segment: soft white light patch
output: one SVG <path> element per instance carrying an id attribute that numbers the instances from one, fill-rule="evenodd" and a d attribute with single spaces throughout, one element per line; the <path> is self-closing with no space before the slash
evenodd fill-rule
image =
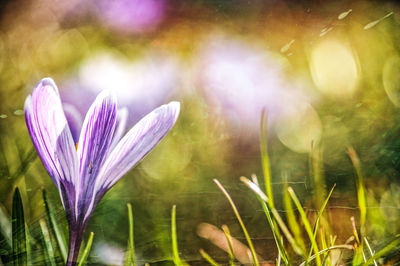
<path id="1" fill-rule="evenodd" d="M 290 149 L 299 153 L 305 153 L 311 151 L 311 144 L 317 145 L 321 139 L 322 129 L 322 124 L 318 115 L 311 105 L 307 103 L 296 103 L 289 107 L 279 118 L 276 124 L 276 133 L 281 142 Z"/>
<path id="2" fill-rule="evenodd" d="M 311 53 L 310 64 L 311 71 L 314 82 L 317 87 L 321 92 L 330 96 L 341 97 L 347 97 L 353 94 L 357 87 L 358 77 L 359 73 L 357 64 L 354 55 L 349 47 L 346 46 L 335 40 L 325 40 L 314 46 Z"/>
<path id="3" fill-rule="evenodd" d="M 121 55 L 115 53 L 105 52 L 96 55 L 82 64 L 79 75 L 80 81 L 83 86 L 97 92 L 104 90 L 114 91 L 121 106 L 129 104 L 135 103 L 137 99 L 144 99 L 149 101 L 158 95 L 165 95 L 165 90 L 168 90 L 172 85 L 176 83 L 177 69 L 176 62 L 167 57 L 151 53 L 131 62 Z"/>

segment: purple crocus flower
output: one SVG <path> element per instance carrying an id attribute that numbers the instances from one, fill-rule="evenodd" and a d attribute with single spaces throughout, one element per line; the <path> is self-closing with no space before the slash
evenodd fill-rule
<path id="1" fill-rule="evenodd" d="M 101 92 L 89 109 L 84 120 L 80 134 L 78 143 L 74 142 L 62 105 L 57 87 L 52 79 L 46 78 L 39 82 L 31 95 L 27 97 L 25 104 L 25 116 L 28 130 L 34 145 L 46 169 L 58 188 L 66 214 L 69 225 L 69 251 L 67 265 L 75 265 L 84 231 L 90 217 L 101 198 L 117 181 L 143 158 L 168 132 L 176 122 L 180 108 L 179 102 L 171 102 L 156 109 L 139 121 L 124 137 L 118 132 L 117 123 L 118 112 L 116 98 L 108 91 Z"/>

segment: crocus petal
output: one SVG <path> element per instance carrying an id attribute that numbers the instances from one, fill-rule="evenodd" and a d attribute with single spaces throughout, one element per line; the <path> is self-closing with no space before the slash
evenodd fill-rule
<path id="1" fill-rule="evenodd" d="M 128 109 L 126 108 L 122 108 L 118 110 L 117 114 L 117 118 L 115 131 L 109 151 L 110 152 L 113 150 L 120 140 L 123 135 L 125 131 L 128 117 Z"/>
<path id="2" fill-rule="evenodd" d="M 172 102 L 166 105 L 163 105 L 153 111 L 138 122 L 121 140 L 107 158 L 101 169 L 97 178 L 95 187 L 96 195 L 93 195 L 92 201 L 87 213 L 88 216 L 96 205 L 101 196 L 123 176 L 127 172 L 141 160 L 145 155 L 149 153 L 154 146 L 165 136 L 175 123 L 179 114 L 180 106 L 179 102 Z"/>
<path id="3" fill-rule="evenodd" d="M 77 186 L 77 209 L 80 210 L 80 214 L 86 213 L 87 201 L 92 198 L 95 181 L 101 166 L 107 154 L 114 134 L 117 112 L 117 105 L 115 96 L 108 91 L 104 91 L 99 94 L 89 110 L 85 118 L 79 140 L 77 151 L 80 162 L 79 173 L 80 179 Z"/>
<path id="4" fill-rule="evenodd" d="M 176 122 L 179 112 L 180 106 L 179 102 L 172 102 L 156 109 L 139 121 L 120 141 L 108 157 L 102 168 L 97 181 L 101 185 L 101 189 L 108 189 L 143 158 L 168 132 Z"/>
<path id="5" fill-rule="evenodd" d="M 73 137 L 74 143 L 78 142 L 81 129 L 83 120 L 81 115 L 79 111 L 72 105 L 67 103 L 63 103 L 63 107 L 66 118 Z"/>
<path id="6" fill-rule="evenodd" d="M 56 185 L 60 192 L 62 201 L 65 209 L 72 215 L 73 210 L 70 208 L 74 202 L 67 199 L 75 196 L 74 185 L 78 177 L 78 161 L 71 133 L 65 116 L 63 110 L 57 87 L 51 78 L 46 78 L 41 80 L 34 90 L 32 96 L 28 96 L 25 105 L 25 117 L 28 130 L 34 145 L 46 169 Z"/>

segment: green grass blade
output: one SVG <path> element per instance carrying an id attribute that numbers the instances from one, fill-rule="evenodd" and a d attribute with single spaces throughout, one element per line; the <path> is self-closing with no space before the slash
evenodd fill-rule
<path id="1" fill-rule="evenodd" d="M 176 226 L 176 205 L 173 205 L 171 216 L 171 232 L 172 244 L 173 256 L 173 260 L 176 266 L 180 266 L 181 264 L 179 255 L 177 239 Z"/>
<path id="2" fill-rule="evenodd" d="M 373 264 L 374 261 L 382 257 L 396 249 L 398 249 L 400 245 L 400 235 L 397 235 L 395 240 L 394 240 L 391 242 L 386 246 L 380 250 L 378 251 L 363 264 L 365 266 Z"/>
<path id="3" fill-rule="evenodd" d="M 12 244 L 11 223 L 9 215 L 6 212 L 1 204 L 0 205 L 0 264 L 1 266 L 1 262 L 6 263 L 9 261 L 9 256 L 12 252 Z"/>
<path id="4" fill-rule="evenodd" d="M 91 232 L 87 243 L 85 247 L 84 251 L 80 260 L 79 261 L 78 266 L 82 266 L 85 265 L 90 252 L 93 240 L 94 234 L 95 233 Z"/>
<path id="5" fill-rule="evenodd" d="M 176 266 L 180 266 L 187 265 L 187 263 L 182 260 L 179 256 L 178 243 L 177 239 L 176 222 L 176 205 L 173 205 L 173 207 L 171 213 L 171 233 L 172 243 L 173 257 L 173 261 Z"/>
<path id="6" fill-rule="evenodd" d="M 310 257 L 308 261 L 303 262 L 298 266 L 304 266 L 308 264 L 311 261 L 317 258 L 326 253 L 330 252 L 331 250 L 344 249 L 352 250 L 353 248 L 353 246 L 349 245 L 338 245 L 336 246 L 332 246 L 322 250 L 317 253 L 318 255 L 317 257 L 315 254 Z"/>
<path id="7" fill-rule="evenodd" d="M 130 203 L 128 203 L 127 206 L 128 210 L 129 224 L 129 248 L 131 264 L 130 265 L 136 266 L 135 252 L 134 243 L 134 223 L 133 218 L 132 207 Z"/>
<path id="8" fill-rule="evenodd" d="M 278 249 L 278 256 L 277 260 L 276 265 L 279 266 L 281 265 L 281 261 L 282 257 L 280 252 Z"/>
<path id="9" fill-rule="evenodd" d="M 361 241 L 360 238 L 359 238 L 356 226 L 354 217 L 353 216 L 350 218 L 353 230 L 354 237 L 356 241 L 355 246 L 355 253 L 353 257 L 352 264 L 353 266 L 357 266 L 362 264 L 362 263 L 366 261 L 364 258 L 363 247 L 363 242 L 361 237 Z"/>
<path id="10" fill-rule="evenodd" d="M 285 183 L 283 193 L 283 201 L 287 219 L 288 225 L 292 232 L 297 244 L 298 244 L 301 249 L 301 250 L 305 251 L 306 249 L 301 230 L 295 214 L 293 205 L 289 194 L 287 190 L 288 189 L 288 185 L 289 184 Z M 306 256 L 306 254 L 304 251 L 303 255 Z"/>
<path id="11" fill-rule="evenodd" d="M 367 212 L 367 205 L 365 189 L 361 169 L 361 164 L 356 152 L 352 147 L 348 147 L 348 154 L 351 160 L 355 170 L 357 178 L 356 187 L 357 185 L 357 194 L 358 204 L 360 212 L 360 235 L 359 246 L 356 250 L 356 253 L 353 260 L 353 265 L 358 265 L 365 261 L 365 256 L 363 251 L 364 249 L 364 240 L 363 236 L 365 235 L 365 227 Z M 356 236 L 357 240 L 358 238 L 357 234 Z"/>
<path id="12" fill-rule="evenodd" d="M 247 230 L 244 224 L 236 207 L 233 201 L 230 196 L 224 188 L 219 182 L 218 180 L 214 179 L 214 181 L 223 193 L 228 200 L 241 227 L 249 246 L 251 253 L 254 265 L 257 266 L 259 265 L 258 260 L 254 247 Z"/>
<path id="13" fill-rule="evenodd" d="M 319 252 L 317 243 L 312 231 L 311 226 L 309 222 L 302 206 L 296 195 L 291 187 L 288 187 L 288 191 L 300 214 L 303 223 L 311 242 L 312 248 L 315 254 L 319 254 L 317 253 Z M 316 255 L 316 262 L 318 266 L 321 266 L 321 260 L 319 255 Z M 305 261 L 308 261 L 308 257 L 307 260 Z"/>
<path id="14" fill-rule="evenodd" d="M 267 215 L 268 220 L 269 222 L 271 218 L 270 215 L 271 212 L 275 220 L 281 229 L 286 238 L 294 250 L 298 255 L 304 255 L 305 257 L 305 250 L 301 250 L 301 249 L 296 242 L 283 220 L 278 213 L 275 208 L 269 209 L 268 202 L 268 197 L 261 190 L 258 185 L 244 177 L 241 177 L 241 181 L 256 193 L 260 202 L 262 205 L 265 214 Z M 278 229 L 273 227 L 273 223 L 271 222 L 270 224 L 273 231 L 278 231 Z M 279 241 L 278 241 L 276 242 L 278 246 L 283 242 Z M 286 253 L 285 249 L 282 246 L 282 250 Z"/>
<path id="15" fill-rule="evenodd" d="M 235 265 L 234 260 L 235 262 L 235 258 L 234 256 L 232 242 L 231 235 L 229 229 L 226 225 L 223 225 L 222 228 L 223 231 L 227 241 L 229 250 L 230 264 L 232 266 L 234 266 Z"/>
<path id="16" fill-rule="evenodd" d="M 312 178 L 312 186 L 314 194 L 313 195 L 313 201 L 315 202 L 316 206 L 321 206 L 323 203 L 327 195 L 326 194 L 326 185 L 324 181 L 324 178 L 322 162 L 322 153 L 321 148 L 313 143 L 311 146 L 311 149 L 309 161 L 310 175 Z"/>
<path id="17" fill-rule="evenodd" d="M 267 117 L 265 109 L 263 109 L 261 117 L 260 126 L 260 143 L 261 159 L 264 178 L 265 184 L 266 194 L 269 198 L 270 202 L 269 201 L 270 206 L 274 206 L 273 196 L 272 189 L 272 183 L 270 171 L 270 163 L 268 153 L 268 149 L 267 136 L 266 129 L 267 121 Z"/>
<path id="18" fill-rule="evenodd" d="M 66 263 L 67 257 L 67 245 L 65 237 L 55 217 L 54 211 L 52 206 L 50 202 L 49 202 L 47 198 L 47 194 L 46 190 L 42 189 L 42 195 L 46 213 L 48 220 L 50 229 L 52 234 L 54 235 L 57 242 L 58 248 L 61 255 L 63 259 L 64 263 Z"/>
<path id="19" fill-rule="evenodd" d="M 370 255 L 370 257 L 373 257 L 374 255 L 374 253 L 366 237 L 364 237 L 364 241 L 366 245 Z M 379 265 L 377 263 L 374 259 L 373 261 L 374 265 L 377 266 Z"/>
<path id="20" fill-rule="evenodd" d="M 208 263 L 214 266 L 219 266 L 219 264 L 212 259 L 211 256 L 210 256 L 202 249 L 199 250 L 199 251 L 202 256 L 205 260 L 207 260 Z"/>
<path id="21" fill-rule="evenodd" d="M 27 227 L 26 223 L 25 223 L 26 241 L 27 259 L 27 265 L 32 265 L 32 246 L 36 246 L 37 245 L 37 241 L 32 236 L 30 233 L 28 226 Z"/>
<path id="22" fill-rule="evenodd" d="M 275 219 L 273 218 L 275 217 L 270 215 L 270 209 L 275 209 L 273 208 L 275 207 L 268 203 L 269 201 L 265 201 L 256 193 L 258 199 L 263 208 L 264 213 L 265 213 L 270 227 L 273 234 L 274 240 L 281 258 L 282 259 L 284 260 L 285 265 L 289 265 L 289 258 L 286 251 L 284 247 L 283 240 L 281 236 L 280 231 L 277 224 Z M 264 194 L 259 187 L 260 187 L 258 181 L 257 177 L 254 173 L 252 176 L 253 184 L 260 190 L 261 194 Z M 246 177 L 242 177 L 240 178 L 242 182 L 246 183 L 247 178 Z M 267 204 L 269 204 L 269 208 L 268 209 Z M 265 198 L 267 198 L 266 195 Z"/>
<path id="23" fill-rule="evenodd" d="M 330 191 L 328 195 L 320 209 L 317 216 L 314 226 L 313 235 L 313 236 L 315 240 L 317 235 L 319 224 L 320 218 L 321 218 L 324 211 L 331 196 L 336 185 L 337 184 L 335 184 Z M 312 253 L 312 246 L 309 251 L 308 257 L 310 257 Z"/>
<path id="24" fill-rule="evenodd" d="M 358 203 L 360 211 L 360 224 L 361 238 L 362 238 L 364 234 L 367 211 L 367 206 L 365 190 L 362 173 L 361 172 L 361 166 L 360 161 L 355 151 L 352 147 L 348 147 L 348 153 L 354 167 L 357 177 L 357 193 Z"/>
<path id="25" fill-rule="evenodd" d="M 12 205 L 12 258 L 14 265 L 27 265 L 27 241 L 25 229 L 25 224 L 23 206 L 20 193 L 17 187 L 14 193 Z"/>
<path id="26" fill-rule="evenodd" d="M 124 263 L 123 265 L 126 266 L 131 266 L 131 252 L 129 246 L 130 248 L 129 239 L 127 242 L 127 251 L 125 252 Z"/>
<path id="27" fill-rule="evenodd" d="M 5 242 L 10 248 L 11 250 L 12 242 L 12 233 L 11 235 L 12 230 L 11 227 L 12 229 L 10 218 L 3 206 L 3 205 L 0 204 L 0 237 L 2 237 Z"/>
<path id="28" fill-rule="evenodd" d="M 48 228 L 44 219 L 40 219 L 39 222 L 41 230 L 42 236 L 43 241 L 49 264 L 53 266 L 55 266 L 56 265 L 53 245 L 51 241 L 49 232 Z"/>

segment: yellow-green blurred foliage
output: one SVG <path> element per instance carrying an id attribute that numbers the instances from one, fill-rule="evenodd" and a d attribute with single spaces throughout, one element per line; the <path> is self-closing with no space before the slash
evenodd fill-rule
<path id="1" fill-rule="evenodd" d="M 172 99 L 182 101 L 181 113 L 177 124 L 162 142 L 133 170 L 108 192 L 97 208 L 87 230 L 95 231 L 95 241 L 105 241 L 122 249 L 126 245 L 128 230 L 125 203 L 132 202 L 138 257 L 149 262 L 170 259 L 169 213 L 172 205 L 177 204 L 178 236 L 182 254 L 189 261 L 199 259 L 198 248 L 208 243 L 196 236 L 196 226 L 202 222 L 229 226 L 233 235 L 241 237 L 241 231 L 212 179 L 220 178 L 232 194 L 252 236 L 256 238 L 260 254 L 269 259 L 275 258 L 271 235 L 253 195 L 238 182 L 241 175 L 261 174 L 257 121 L 252 127 L 240 127 L 247 122 L 260 120 L 257 112 L 250 117 L 231 116 L 227 107 L 219 103 L 231 96 L 211 100 L 200 77 L 208 66 L 199 64 L 202 49 L 218 38 L 237 40 L 250 50 L 274 54 L 286 63 L 276 74 L 287 88 L 269 88 L 278 91 L 274 98 L 267 98 L 266 103 L 280 110 L 268 127 L 273 186 L 278 206 L 282 205 L 283 176 L 287 177 L 308 210 L 315 209 L 309 165 L 309 153 L 312 141 L 321 148 L 323 185 L 328 189 L 337 184 L 328 209 L 333 234 L 338 234 L 337 244 L 351 236 L 350 216 L 358 217 L 354 171 L 346 152 L 350 144 L 358 152 L 366 182 L 368 206 L 367 230 L 376 245 L 387 237 L 399 233 L 400 133 L 400 94 L 399 7 L 395 2 L 353 1 L 205 1 L 166 1 L 166 13 L 162 22 L 147 32 L 122 34 L 106 26 L 90 12 L 93 6 L 78 5 L 63 13 L 63 6 L 48 6 L 46 1 L 20 1 L 4 3 L 1 8 L 0 45 L 0 203 L 9 212 L 13 188 L 18 185 L 22 193 L 28 225 L 38 228 L 38 219 L 44 215 L 40 188 L 50 190 L 50 198 L 57 207 L 60 221 L 66 226 L 56 189 L 37 156 L 26 130 L 23 112 L 24 100 L 41 78 L 51 76 L 59 86 L 62 93 L 69 94 L 62 82 L 79 77 L 81 63 L 98 51 L 115 52 L 130 60 L 138 60 L 149 51 L 166 54 L 177 62 L 177 80 L 165 101 Z M 244 102 L 245 97 L 267 74 L 261 71 L 247 83 L 247 68 L 231 74 L 244 76 L 245 84 L 243 103 L 229 108 L 250 108 L 252 104 Z M 295 88 L 307 100 L 304 104 L 311 116 L 304 116 L 294 105 L 300 97 L 289 103 L 278 95 L 283 91 Z M 281 61 L 272 59 L 271 67 Z M 152 78 L 159 78 L 156 70 Z M 219 257 L 225 254 L 214 251 Z M 285 113 L 292 106 L 294 111 Z"/>

